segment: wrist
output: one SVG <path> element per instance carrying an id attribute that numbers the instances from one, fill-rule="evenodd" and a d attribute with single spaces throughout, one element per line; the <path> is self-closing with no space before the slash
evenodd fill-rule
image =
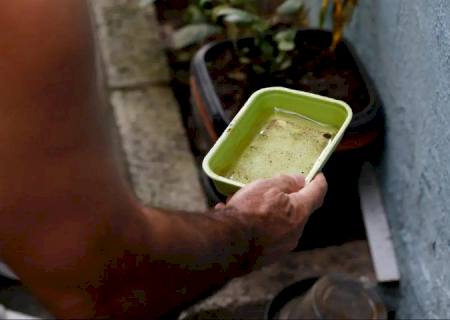
<path id="1" fill-rule="evenodd" d="M 254 220 L 253 215 L 244 213 L 232 206 L 227 206 L 226 208 L 220 209 L 214 211 L 214 215 L 217 219 L 226 220 L 232 230 L 230 233 L 231 237 L 232 246 L 236 247 L 236 251 L 240 262 L 236 271 L 238 274 L 233 276 L 240 276 L 252 271 L 260 266 L 258 263 L 262 251 L 260 245 L 258 245 L 256 228 L 256 224 Z"/>

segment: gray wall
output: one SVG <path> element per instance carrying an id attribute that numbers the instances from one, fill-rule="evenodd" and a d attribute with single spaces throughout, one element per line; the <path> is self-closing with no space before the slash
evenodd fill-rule
<path id="1" fill-rule="evenodd" d="M 400 263 L 402 288 L 401 317 L 450 318 L 450 0 L 362 0 L 347 34 L 356 47 L 375 82 L 384 103 L 387 120 L 387 143 L 380 176 L 384 190 L 384 199 Z"/>

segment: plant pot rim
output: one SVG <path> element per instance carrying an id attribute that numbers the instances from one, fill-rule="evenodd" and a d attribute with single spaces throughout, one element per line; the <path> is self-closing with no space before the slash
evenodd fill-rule
<path id="1" fill-rule="evenodd" d="M 278 312 L 281 311 L 284 306 L 294 298 L 305 294 L 308 290 L 312 288 L 314 284 L 318 281 L 319 277 L 312 277 L 297 281 L 281 289 L 268 304 L 265 313 L 265 320 L 270 320 L 274 319 Z"/>
<path id="2" fill-rule="evenodd" d="M 228 46 L 233 42 L 230 40 L 223 40 L 210 42 L 201 47 L 192 60 L 191 69 L 191 73 L 202 85 L 199 89 L 207 102 L 208 105 L 212 107 L 213 114 L 218 114 L 227 124 L 232 120 L 229 116 L 225 114 L 223 106 L 217 94 L 206 63 L 207 59 L 207 55 L 210 50 L 216 47 Z M 346 46 L 365 85 L 369 99 L 367 106 L 362 110 L 354 114 L 353 119 L 348 130 L 356 129 L 374 119 L 378 113 L 379 107 L 377 101 L 377 95 L 368 74 L 355 50 L 353 46 L 347 39 L 343 38 L 342 43 Z M 319 33 L 331 35 L 329 30 L 310 29 L 300 29 L 297 34 L 306 33 Z M 248 37 L 237 40 L 240 43 L 254 39 Z M 300 38 L 297 35 L 297 40 Z"/>

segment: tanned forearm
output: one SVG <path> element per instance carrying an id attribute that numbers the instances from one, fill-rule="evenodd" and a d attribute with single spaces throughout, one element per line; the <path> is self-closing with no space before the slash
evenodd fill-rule
<path id="1" fill-rule="evenodd" d="M 101 306 L 107 308 L 107 314 L 114 315 L 140 316 L 144 314 L 161 316 L 171 310 L 176 311 L 220 287 L 233 277 L 245 274 L 254 268 L 259 250 L 253 241 L 251 226 L 235 218 L 224 210 L 205 214 L 192 214 L 147 210 L 145 217 L 146 221 L 130 223 L 121 234 L 126 235 L 125 242 L 117 245 L 117 255 L 111 261 L 120 261 L 121 267 L 109 266 L 108 271 L 111 278 L 117 279 L 104 286 L 102 295 L 106 300 L 101 302 Z"/>
<path id="2" fill-rule="evenodd" d="M 192 215 L 141 208 L 131 194 L 117 167 L 99 107 L 101 100 L 98 93 L 93 39 L 89 21 L 87 3 L 81 0 L 16 0 L 3 3 L 0 12 L 0 161 L 0 255 L 51 311 L 58 317 L 82 317 L 105 316 L 127 317 L 144 315 L 159 316 L 215 287 L 222 285 L 226 280 L 250 269 L 258 250 L 252 244 L 251 227 L 228 214 Z"/>

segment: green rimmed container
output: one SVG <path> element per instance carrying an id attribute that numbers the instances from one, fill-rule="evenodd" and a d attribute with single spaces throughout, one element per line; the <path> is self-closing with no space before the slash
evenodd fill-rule
<path id="1" fill-rule="evenodd" d="M 339 130 L 325 148 L 315 162 L 311 170 L 306 176 L 307 184 L 321 170 L 341 140 L 352 118 L 352 110 L 345 102 L 305 92 L 278 87 L 270 87 L 258 91 L 253 94 L 229 125 L 206 156 L 203 162 L 203 170 L 213 181 L 218 191 L 225 195 L 231 195 L 245 185 L 225 177 L 227 173 L 256 135 L 266 123 L 269 117 L 274 113 L 275 109 L 299 114 L 320 123 L 333 126 Z"/>

